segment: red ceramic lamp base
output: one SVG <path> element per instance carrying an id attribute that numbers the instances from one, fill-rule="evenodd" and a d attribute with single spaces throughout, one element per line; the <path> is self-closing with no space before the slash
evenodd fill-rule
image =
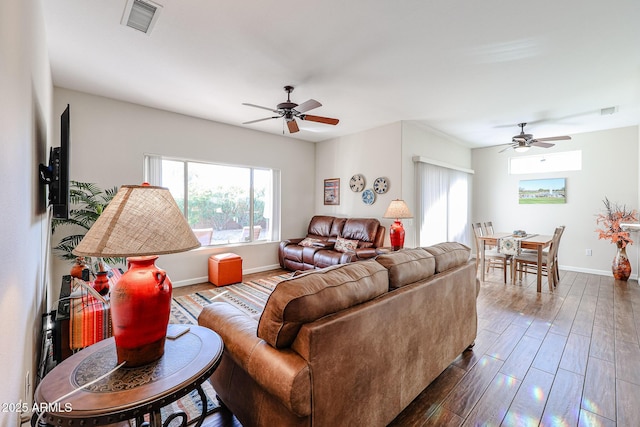
<path id="1" fill-rule="evenodd" d="M 133 367 L 145 365 L 159 359 L 164 353 L 164 346 L 171 307 L 172 285 L 164 270 L 159 269 L 155 265 L 156 256 L 128 258 L 129 269 L 111 289 L 111 309 L 113 332 L 115 340 L 118 363 L 126 362 L 125 367 Z"/>
<path id="2" fill-rule="evenodd" d="M 394 223 L 390 227 L 390 242 L 392 247 L 394 251 L 396 251 L 403 248 L 404 244 L 405 235 L 405 231 L 402 224 L 397 218 Z"/>

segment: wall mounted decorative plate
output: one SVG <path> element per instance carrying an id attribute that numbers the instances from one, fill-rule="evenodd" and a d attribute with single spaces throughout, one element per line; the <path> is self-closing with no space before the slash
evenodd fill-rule
<path id="1" fill-rule="evenodd" d="M 375 201 L 376 195 L 375 197 L 375 193 L 370 189 L 368 189 L 363 192 L 362 197 L 363 202 L 368 205 L 372 205 Z"/>
<path id="2" fill-rule="evenodd" d="M 365 186 L 365 179 L 363 175 L 361 174 L 356 174 L 351 177 L 350 182 L 350 186 L 351 190 L 355 192 L 359 192 L 363 190 Z"/>
<path id="3" fill-rule="evenodd" d="M 374 181 L 373 188 L 375 192 L 379 194 L 383 194 L 387 192 L 389 184 L 387 178 L 383 177 L 379 177 Z"/>

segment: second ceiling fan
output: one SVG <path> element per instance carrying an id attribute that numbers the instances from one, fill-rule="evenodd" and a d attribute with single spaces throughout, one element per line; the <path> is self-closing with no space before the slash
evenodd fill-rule
<path id="1" fill-rule="evenodd" d="M 293 86 L 285 86 L 284 89 L 287 94 L 287 101 L 277 104 L 276 109 L 248 103 L 242 103 L 244 105 L 271 111 L 277 115 L 245 122 L 242 124 L 250 124 L 272 119 L 284 118 L 290 133 L 294 133 L 300 130 L 295 118 L 302 120 L 310 121 L 332 125 L 337 125 L 339 121 L 338 119 L 306 114 L 303 114 L 310 110 L 322 106 L 320 102 L 310 99 L 300 104 L 296 104 L 290 100 L 290 95 L 294 88 Z"/>
<path id="2" fill-rule="evenodd" d="M 530 147 L 535 146 L 545 148 L 549 148 L 555 145 L 546 141 L 570 140 L 572 138 L 568 136 L 560 136 L 541 138 L 534 138 L 532 134 L 524 134 L 524 128 L 527 123 L 521 123 L 517 125 L 521 128 L 520 134 L 512 137 L 512 142 L 498 153 L 502 153 L 512 147 L 515 151 L 522 152 L 527 151 Z"/>

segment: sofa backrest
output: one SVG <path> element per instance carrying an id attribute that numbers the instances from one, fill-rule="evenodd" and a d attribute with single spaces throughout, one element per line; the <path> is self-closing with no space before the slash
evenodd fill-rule
<path id="1" fill-rule="evenodd" d="M 341 237 L 352 240 L 358 240 L 359 244 L 359 247 L 378 247 L 383 245 L 383 242 L 378 242 L 379 238 L 379 231 L 381 227 L 379 221 L 373 218 L 350 218 L 346 220 L 342 229 Z M 384 229 L 383 228 L 382 238 L 384 240 Z"/>
<path id="2" fill-rule="evenodd" d="M 383 247 L 386 229 L 380 223 L 376 218 L 344 218 L 321 215 L 316 215 L 311 218 L 307 232 L 307 237 L 320 238 L 324 238 L 333 243 L 337 237 L 342 237 L 351 240 L 358 240 L 358 247 Z"/>
<path id="3" fill-rule="evenodd" d="M 471 249 L 467 246 L 461 243 L 455 242 L 443 242 L 432 246 L 424 247 L 423 249 L 431 254 L 435 257 L 435 269 L 436 273 L 440 273 L 468 262 L 470 258 Z"/>
<path id="4" fill-rule="evenodd" d="M 336 218 L 332 216 L 326 216 L 318 215 L 313 217 L 310 221 L 308 229 L 308 235 L 323 237 L 329 237 L 331 234 L 333 223 Z"/>
<path id="5" fill-rule="evenodd" d="M 421 280 L 427 279 L 435 274 L 435 256 L 424 250 L 419 248 L 417 249 L 406 249 L 377 256 L 376 261 L 382 265 L 388 270 L 389 278 L 389 289 L 392 290 L 414 283 Z"/>
<path id="6" fill-rule="evenodd" d="M 294 340 L 301 326 L 331 314 L 370 300 L 388 291 L 388 272 L 382 265 L 374 261 L 354 262 L 305 273 L 279 283 L 268 299 L 259 321 L 257 335 L 272 346 L 278 348 L 289 347 Z"/>

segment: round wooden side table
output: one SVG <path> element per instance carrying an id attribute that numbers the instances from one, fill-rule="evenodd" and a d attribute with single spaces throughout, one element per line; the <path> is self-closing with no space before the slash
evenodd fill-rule
<path id="1" fill-rule="evenodd" d="M 166 339 L 164 355 L 157 361 L 137 368 L 121 368 L 94 384 L 86 385 L 104 375 L 117 366 L 117 360 L 114 337 L 109 338 L 84 349 L 65 360 L 44 377 L 36 390 L 35 401 L 38 406 L 47 408 L 42 420 L 53 426 L 94 426 L 111 424 L 133 419 L 140 425 L 147 414 L 151 426 L 162 425 L 160 409 L 194 390 L 198 391 L 203 403 L 202 415 L 197 426 L 202 424 L 207 408 L 206 397 L 200 385 L 217 369 L 224 347 L 219 335 L 207 328 L 195 325 L 180 325 L 189 327 L 189 331 L 175 339 Z M 183 417 L 183 424 L 186 425 L 186 414 L 180 413 L 171 415 L 165 424 L 177 417 Z M 53 402 L 75 389 L 81 389 L 59 403 Z"/>

